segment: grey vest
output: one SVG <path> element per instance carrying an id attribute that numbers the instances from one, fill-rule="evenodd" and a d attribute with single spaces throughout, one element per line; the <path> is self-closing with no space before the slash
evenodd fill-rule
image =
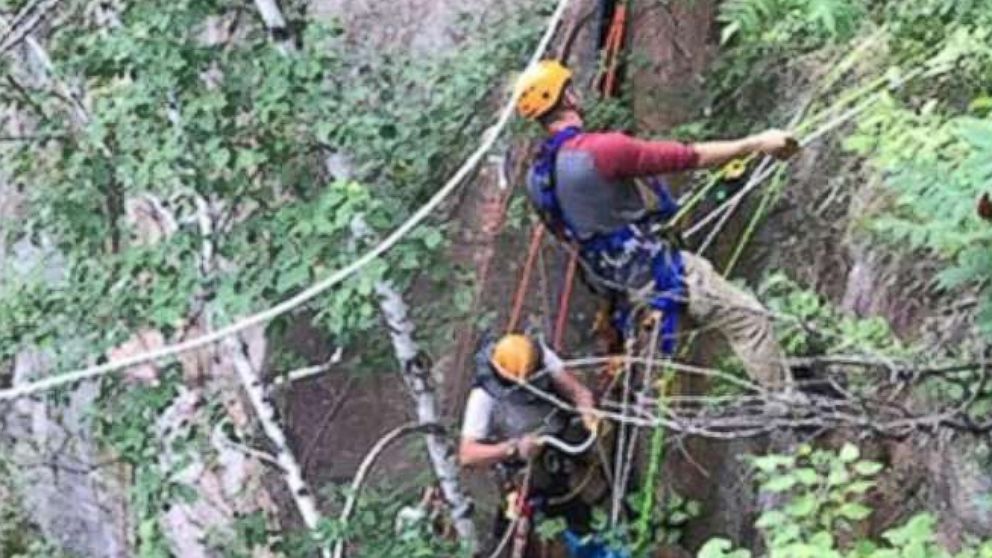
<path id="1" fill-rule="evenodd" d="M 596 168 L 592 155 L 583 151 L 564 148 L 558 154 L 555 167 L 555 191 L 561 209 L 582 240 L 597 234 L 608 233 L 642 219 L 648 212 L 641 192 L 633 180 L 611 181 L 602 177 Z M 536 204 L 540 198 L 538 187 L 531 173 L 528 180 L 528 194 Z"/>

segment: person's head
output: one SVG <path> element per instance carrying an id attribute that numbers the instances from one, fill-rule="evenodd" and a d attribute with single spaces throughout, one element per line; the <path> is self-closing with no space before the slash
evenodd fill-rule
<path id="1" fill-rule="evenodd" d="M 522 117 L 536 121 L 548 129 L 564 125 L 581 125 L 581 100 L 572 87 L 573 72 L 556 60 L 544 60 L 524 71 L 516 83 L 516 89 L 518 93 L 517 110 Z"/>
<path id="2" fill-rule="evenodd" d="M 495 345 L 490 356 L 490 362 L 498 377 L 504 380 L 514 383 L 526 382 L 536 370 L 539 362 L 537 345 L 527 336 L 517 334 L 506 334 Z"/>

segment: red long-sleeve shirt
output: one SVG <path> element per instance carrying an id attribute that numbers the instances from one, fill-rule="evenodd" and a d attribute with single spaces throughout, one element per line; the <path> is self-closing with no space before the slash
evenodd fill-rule
<path id="1" fill-rule="evenodd" d="M 604 132 L 602 133 L 584 133 L 565 143 L 562 149 L 569 151 L 584 151 L 592 156 L 596 169 L 604 179 L 612 181 L 684 171 L 696 168 L 699 163 L 699 154 L 690 146 L 676 141 L 650 141 L 638 139 L 620 132 Z"/>

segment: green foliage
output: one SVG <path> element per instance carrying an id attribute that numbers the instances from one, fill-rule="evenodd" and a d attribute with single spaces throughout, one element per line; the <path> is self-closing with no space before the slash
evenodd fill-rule
<path id="1" fill-rule="evenodd" d="M 86 92 L 87 120 L 77 120 L 68 104 L 41 84 L 25 81 L 26 94 L 0 87 L 0 104 L 12 106 L 34 124 L 41 142 L 0 143 L 0 163 L 6 178 L 25 186 L 24 220 L 10 224 L 9 240 L 25 239 L 51 248 L 39 268 L 0 274 L 0 361 L 29 346 L 50 350 L 58 369 L 80 366 L 145 326 L 158 329 L 170 340 L 202 298 L 228 318 L 273 305 L 345 265 L 432 194 L 490 124 L 490 104 L 508 68 L 523 64 L 549 1 L 500 21 L 462 21 L 465 40 L 444 57 L 355 47 L 337 26 L 305 21 L 296 52 L 280 53 L 251 6 L 236 0 L 153 0 L 121 4 L 113 33 L 88 17 L 77 17 L 53 28 L 46 44 L 60 75 Z M 386 278 L 402 289 L 425 270 L 444 287 L 428 311 L 424 331 L 454 310 L 467 313 L 469 285 L 452 289 L 450 270 L 435 260 L 447 245 L 442 225 L 422 226 L 386 257 L 371 264 L 362 273 L 270 326 L 277 334 L 295 320 L 310 320 L 341 347 L 361 338 L 350 361 L 365 365 L 389 353 L 379 349 L 389 339 L 365 335 L 378 325 L 373 286 Z M 150 558 L 169 555 L 157 518 L 170 503 L 192 496 L 161 465 L 155 419 L 175 398 L 177 378 L 171 376 L 158 387 L 124 390 L 109 380 L 94 416 L 101 440 L 135 471 L 131 498 L 139 557 Z M 151 239 L 129 224 L 127 203 L 154 200 L 178 225 L 171 236 Z M 369 549 L 384 544 L 391 556 L 424 555 L 437 544 L 392 537 L 392 531 L 379 529 Z M 256 519 L 246 518 L 236 525 L 237 544 L 223 545 L 234 554 L 250 551 L 252 540 L 264 536 Z M 206 242 L 212 244 L 218 265 L 208 277 L 198 267 Z M 357 523 L 363 529 L 389 515 L 365 509 Z M 200 201 L 209 204 L 210 234 L 200 228 Z M 176 438 L 180 444 L 196 444 L 197 433 L 192 429 Z M 369 237 L 354 239 L 354 224 L 367 224 Z"/>
<path id="2" fill-rule="evenodd" d="M 859 123 L 857 132 L 847 140 L 846 146 L 855 152 L 868 157 L 874 167 L 885 176 L 885 183 L 896 192 L 894 202 L 872 218 L 869 227 L 888 241 L 915 249 L 928 250 L 948 262 L 937 278 L 943 288 L 952 289 L 964 286 L 986 285 L 983 301 L 982 323 L 985 328 L 992 328 L 992 292 L 987 289 L 987 280 L 992 271 L 992 229 L 975 214 L 975 202 L 988 189 L 992 178 L 992 121 L 971 115 L 950 116 L 934 98 L 919 110 L 913 110 L 890 98 Z"/>
<path id="3" fill-rule="evenodd" d="M 988 77 L 992 72 L 992 2 L 985 0 L 946 2 L 942 0 L 793 2 L 789 0 L 737 0 L 721 5 L 723 56 L 710 81 L 715 82 L 713 116 L 705 123 L 710 130 L 732 130 L 736 134 L 757 122 L 781 126 L 782 119 L 768 120 L 769 108 L 783 96 L 792 96 L 801 86 L 818 92 L 812 107 L 830 105 L 828 99 L 858 98 L 867 76 L 903 76 L 915 69 L 930 69 L 916 79 L 884 94 L 856 119 L 852 131 L 839 130 L 848 151 L 866 160 L 872 173 L 893 193 L 893 202 L 856 217 L 863 225 L 896 248 L 928 251 L 948 262 L 938 279 L 944 288 L 984 286 L 980 319 L 985 328 L 992 327 L 992 299 L 986 279 L 992 269 L 989 227 L 975 216 L 975 201 L 992 180 Z M 825 73 L 822 64 L 863 44 L 863 32 L 874 36 L 873 47 L 845 61 L 844 70 L 830 75 L 828 88 L 808 77 Z M 775 82 L 782 75 L 791 76 L 787 82 Z"/>
<path id="4" fill-rule="evenodd" d="M 848 443 L 840 451 L 816 450 L 808 446 L 801 446 L 795 455 L 771 455 L 753 458 L 751 463 L 761 492 L 780 495 L 785 500 L 779 508 L 763 512 L 754 525 L 765 532 L 768 545 L 785 556 L 800 556 L 809 545 L 833 547 L 836 532 L 847 530 L 854 524 L 867 518 L 872 510 L 862 503 L 863 497 L 874 485 L 874 477 L 883 469 L 880 463 L 861 459 L 858 447 Z"/>
<path id="5" fill-rule="evenodd" d="M 934 516 L 924 513 L 915 515 L 903 525 L 883 533 L 880 540 L 852 539 L 851 527 L 866 519 L 873 511 L 863 503 L 866 493 L 872 489 L 883 467 L 880 463 L 862 459 L 858 447 L 846 443 L 839 451 L 819 450 L 803 444 L 793 455 L 770 455 L 750 458 L 761 491 L 778 496 L 776 507 L 762 512 L 755 524 L 764 535 L 767 546 L 766 555 L 770 558 L 981 558 L 992 556 L 992 541 L 967 546 L 956 553 L 951 553 L 936 543 Z M 707 542 L 698 553 L 698 558 L 751 558 L 751 551 L 734 548 L 732 541 L 716 538 Z M 843 544 L 839 540 L 850 541 Z"/>
<path id="6" fill-rule="evenodd" d="M 776 48 L 788 47 L 790 51 L 805 50 L 821 46 L 827 42 L 843 41 L 851 38 L 858 27 L 859 21 L 865 14 L 863 3 L 850 0 L 731 0 L 721 5 L 718 20 L 723 26 L 720 43 L 727 44 L 735 39 L 742 48 L 746 45 L 771 51 Z"/>
<path id="7" fill-rule="evenodd" d="M 252 558 L 258 553 L 259 549 L 269 549 L 276 545 L 280 538 L 279 533 L 271 532 L 268 526 L 268 521 L 263 512 L 257 512 L 239 517 L 230 525 L 230 530 L 211 532 L 208 538 L 207 546 L 225 558 Z"/>
<path id="8" fill-rule="evenodd" d="M 315 278 L 351 261 L 364 243 L 350 241 L 353 220 L 361 216 L 374 233 L 391 228 L 434 191 L 488 123 L 487 101 L 504 68 L 519 65 L 538 28 L 530 9 L 497 24 L 477 22 L 463 48 L 441 58 L 354 49 L 335 27 L 309 22 L 303 31 L 300 51 L 285 56 L 274 48 L 257 18 L 244 16 L 241 3 L 229 0 L 156 2 L 129 4 L 112 36 L 86 23 L 58 27 L 52 38 L 52 55 L 64 75 L 78 76 L 90 99 L 91 121 L 74 126 L 63 103 L 38 89 L 26 100 L 5 88 L 0 98 L 37 119 L 38 133 L 58 138 L 37 144 L 15 144 L 0 152 L 0 160 L 16 181 L 28 185 L 27 220 L 16 225 L 15 236 L 50 240 L 64 259 L 65 270 L 58 282 L 24 278 L 4 281 L 0 303 L 15 318 L 0 326 L 0 344 L 8 354 L 25 345 L 45 345 L 65 354 L 70 349 L 61 341 L 71 323 L 77 352 L 60 356 L 72 363 L 118 342 L 137 326 L 152 326 L 170 333 L 187 314 L 197 288 L 208 287 L 229 317 L 257 310 L 310 284 Z M 369 295 L 374 281 L 388 276 L 402 287 L 444 247 L 443 229 L 428 225 L 363 274 L 302 309 L 342 343 L 374 326 L 375 304 Z M 132 243 L 124 216 L 124 201 L 150 195 L 166 204 L 181 226 L 173 236 L 154 244 Z M 213 203 L 218 231 L 209 239 L 224 262 L 223 271 L 205 281 L 197 275 L 197 259 L 204 240 L 196 220 L 196 197 Z M 237 24 L 239 40 L 230 42 L 205 41 L 205 24 L 211 17 L 216 24 Z M 363 185 L 330 175 L 323 162 L 332 153 L 345 159 L 345 171 Z"/>
<path id="9" fill-rule="evenodd" d="M 812 291 L 803 288 L 780 272 L 771 275 L 765 279 L 759 291 L 760 298 L 772 312 L 789 316 L 796 320 L 781 320 L 777 322 L 777 336 L 785 352 L 790 355 L 802 356 L 814 354 L 840 354 L 847 353 L 884 354 L 891 357 L 907 354 L 908 349 L 894 334 L 885 320 L 880 317 L 859 318 L 842 312 L 839 308 Z"/>
<path id="10" fill-rule="evenodd" d="M 849 314 L 814 291 L 802 287 L 782 272 L 775 272 L 765 277 L 758 290 L 758 297 L 769 311 L 781 317 L 774 321 L 776 337 L 785 353 L 793 357 L 845 354 L 881 356 L 897 359 L 911 357 L 914 348 L 906 344 L 892 331 L 887 321 L 882 316 L 860 317 Z M 721 362 L 721 368 L 741 376 L 745 375 L 743 364 L 736 355 L 728 355 Z M 739 385 L 719 380 L 711 389 L 711 393 L 719 395 L 737 394 L 742 389 Z M 858 380 L 857 375 L 848 378 Z"/>
<path id="11" fill-rule="evenodd" d="M 708 79 L 710 101 L 706 123 L 712 134 L 727 128 L 736 136 L 755 125 L 755 119 L 764 120 L 780 98 L 777 94 L 785 69 L 800 55 L 849 40 L 855 35 L 865 18 L 866 10 L 863 2 L 852 0 L 733 0 L 721 3 L 718 19 L 722 26 L 721 35 L 722 53 Z"/>
<path id="12" fill-rule="evenodd" d="M 412 495 L 417 491 L 395 491 L 380 487 L 375 490 L 365 489 L 350 521 L 345 526 L 335 519 L 326 520 L 321 530 L 321 540 L 332 545 L 344 536 L 354 556 L 374 556 L 378 558 L 428 558 L 443 556 L 468 558 L 469 553 L 463 549 L 459 549 L 457 541 L 445 540 L 435 536 L 432 530 L 432 518 L 418 514 L 404 515 L 415 509 L 417 497 Z M 310 542 L 297 541 L 295 546 L 284 549 L 291 556 L 307 557 L 313 554 L 313 537 L 308 537 Z"/>
<path id="13" fill-rule="evenodd" d="M 121 389 L 106 381 L 101 408 L 94 415 L 96 432 L 101 442 L 107 445 L 122 461 L 133 468 L 133 482 L 130 488 L 129 497 L 136 530 L 137 558 L 168 558 L 172 555 L 159 523 L 159 514 L 174 500 L 195 498 L 188 486 L 176 483 L 171 477 L 172 471 L 162 465 L 160 459 L 165 449 L 171 455 L 180 455 L 186 450 L 181 444 L 189 443 L 195 434 L 192 430 L 178 437 L 171 448 L 163 448 L 155 424 L 160 415 L 175 400 L 179 383 L 178 375 L 170 374 L 158 386 Z"/>
<path id="14" fill-rule="evenodd" d="M 590 534 L 586 534 L 586 539 L 601 541 L 608 547 L 617 551 L 635 549 L 635 541 L 643 541 L 642 548 L 637 548 L 635 552 L 645 552 L 655 549 L 678 544 L 689 521 L 699 516 L 701 509 L 699 502 L 682 496 L 674 491 L 670 491 L 652 509 L 646 525 L 649 532 L 642 535 L 639 531 L 641 522 L 622 521 L 615 525 L 611 525 L 608 514 L 601 508 L 593 508 Z M 544 541 L 558 540 L 567 528 L 564 518 L 552 518 L 540 517 L 535 529 L 540 539 Z M 633 491 L 627 498 L 629 509 L 638 509 L 643 495 Z"/>
<path id="15" fill-rule="evenodd" d="M 629 91 L 625 91 L 620 97 L 598 98 L 585 103 L 583 118 L 587 128 L 593 130 L 634 130 L 636 123 Z"/>

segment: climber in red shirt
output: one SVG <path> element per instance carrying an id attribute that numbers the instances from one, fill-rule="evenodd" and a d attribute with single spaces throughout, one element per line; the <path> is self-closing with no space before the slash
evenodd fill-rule
<path id="1" fill-rule="evenodd" d="M 720 165 L 739 157 L 759 152 L 784 159 L 798 151 L 798 144 L 790 133 L 774 129 L 738 140 L 686 144 L 673 141 L 646 141 L 619 132 L 584 132 L 580 98 L 570 88 L 572 72 L 557 61 L 547 60 L 527 70 L 517 82 L 518 113 L 541 124 L 549 134 L 529 176 L 528 194 L 549 228 L 577 245 L 584 274 L 597 289 L 629 301 L 637 296 L 654 306 L 665 318 L 663 351 L 670 353 L 674 342 L 674 323 L 682 312 L 703 325 L 711 325 L 723 333 L 743 363 L 749 375 L 765 387 L 791 385 L 791 376 L 775 337 L 769 315 L 752 295 L 727 281 L 702 257 L 679 249 L 657 234 L 655 226 L 672 216 L 674 208 L 652 207 L 636 179 L 652 179 L 657 175 Z M 667 190 L 651 186 L 656 197 L 666 198 Z"/>

